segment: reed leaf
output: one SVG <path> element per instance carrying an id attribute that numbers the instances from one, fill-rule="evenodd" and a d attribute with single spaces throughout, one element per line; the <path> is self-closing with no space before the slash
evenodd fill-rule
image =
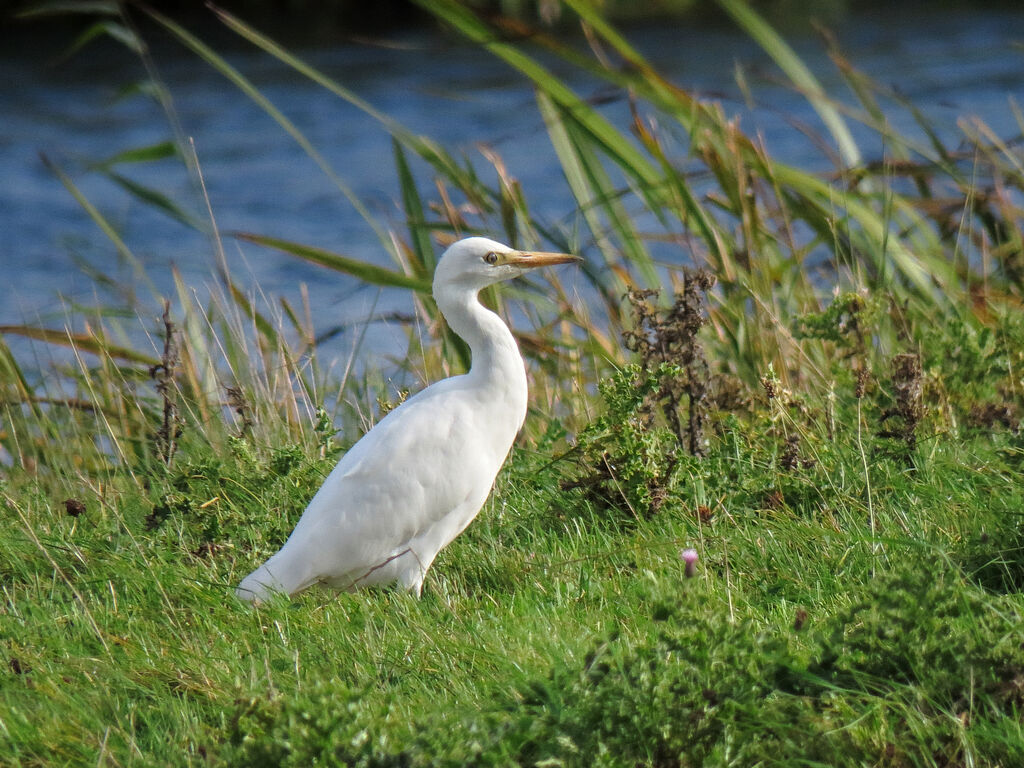
<path id="1" fill-rule="evenodd" d="M 123 150 L 90 166 L 96 170 L 107 170 L 118 164 L 132 164 L 153 162 L 178 156 L 179 154 L 176 146 L 170 140 L 150 145 Z"/>
<path id="2" fill-rule="evenodd" d="M 917 254 L 912 254 L 905 245 L 888 236 L 890 222 L 871 208 L 865 199 L 836 190 L 816 175 L 765 157 L 753 143 L 730 128 L 725 117 L 712 108 L 695 101 L 684 91 L 666 82 L 642 56 L 584 0 L 567 0 L 567 4 L 606 42 L 628 61 L 631 74 L 627 77 L 617 71 L 584 63 L 568 46 L 548 40 L 545 46 L 568 61 L 586 66 L 587 70 L 617 84 L 624 85 L 668 112 L 683 125 L 706 154 L 727 157 L 737 153 L 759 174 L 779 185 L 779 192 L 814 204 L 815 218 L 836 212 L 836 196 L 842 198 L 842 207 L 864 231 L 856 237 L 865 237 L 864 251 L 876 259 L 888 252 L 894 267 L 916 291 L 933 292 L 938 282 L 941 294 L 955 295 L 958 280 L 954 270 L 931 249 L 936 245 L 933 231 L 917 213 L 910 202 L 890 190 L 886 192 L 892 210 L 905 216 L 912 222 L 911 231 L 924 239 Z M 686 212 L 680 217 L 684 224 L 695 226 L 722 268 L 730 271 L 732 258 L 727 242 L 722 242 L 723 230 L 712 223 L 697 200 L 677 183 L 676 188 Z M 824 96 L 820 84 L 813 80 L 821 97 L 815 106 L 830 116 L 828 122 L 846 155 L 859 158 L 859 148 L 844 138 L 849 132 L 837 109 Z M 792 60 L 778 47 L 775 52 L 786 62 L 787 74 L 799 87 L 814 87 L 802 75 L 800 70 L 810 73 L 789 48 L 785 47 Z M 775 39 L 785 45 L 763 20 L 739 9 L 738 13 L 749 27 L 748 34 L 761 33 L 761 44 L 771 44 Z M 657 146 L 644 140 L 649 151 L 658 156 Z M 665 177 L 671 180 L 680 178 L 665 168 Z M 798 206 L 790 212 L 799 216 L 802 209 Z"/>
<path id="3" fill-rule="evenodd" d="M 378 109 L 355 93 L 230 13 L 223 9 L 210 5 L 212 9 L 222 23 L 246 40 L 379 122 L 396 141 L 428 162 L 443 176 L 452 180 L 478 203 L 482 200 L 480 185 L 471 168 L 462 166 L 441 146 L 428 138 L 415 134 L 389 115 Z"/>
<path id="4" fill-rule="evenodd" d="M 637 181 L 639 193 L 648 199 L 651 210 L 657 210 L 662 204 L 656 192 L 662 188 L 662 180 L 657 170 L 639 150 L 591 106 L 548 70 L 513 44 L 501 40 L 495 35 L 494 30 L 472 11 L 454 0 L 416 0 L 417 4 L 423 7 L 445 23 L 484 47 L 531 80 L 537 88 L 562 108 L 566 116 L 579 124 L 622 170 Z"/>
<path id="5" fill-rule="evenodd" d="M 4 383 L 12 383 L 18 396 L 22 398 L 28 398 L 32 390 L 22 369 L 3 336 L 0 332 L 0 371 Z"/>
<path id="6" fill-rule="evenodd" d="M 880 274 L 887 273 L 883 266 L 886 258 L 890 258 L 895 268 L 919 294 L 931 297 L 941 304 L 945 303 L 945 292 L 953 290 L 956 279 L 949 266 L 941 259 L 927 259 L 927 263 L 909 250 L 896 238 L 889 236 L 889 220 L 864 203 L 854 192 L 845 193 L 810 175 L 773 162 L 771 168 L 773 173 L 786 188 L 792 197 L 812 207 L 821 218 L 839 226 L 847 225 L 847 234 L 861 240 L 860 252 L 867 256 Z M 856 223 L 858 227 L 848 227 L 849 223 Z M 944 290 L 937 291 L 937 284 Z"/>
<path id="7" fill-rule="evenodd" d="M 145 272 L 142 266 L 114 228 L 93 204 L 84 195 L 65 172 L 45 154 L 40 154 L 41 159 L 45 167 L 59 179 L 62 184 L 111 242 L 121 256 L 133 269 L 138 276 L 144 276 Z"/>
<path id="8" fill-rule="evenodd" d="M 141 54 L 145 47 L 134 32 L 122 24 L 111 20 L 103 20 L 94 23 L 79 34 L 76 38 L 59 56 L 61 60 L 70 58 L 97 39 L 106 36 L 118 42 L 136 54 Z"/>
<path id="9" fill-rule="evenodd" d="M 373 264 L 343 256 L 326 250 L 273 237 L 240 232 L 233 235 L 239 239 L 263 246 L 275 249 L 313 263 L 356 277 L 362 281 L 373 285 L 411 289 L 420 293 L 430 294 L 431 282 L 423 277 L 411 276 Z"/>
<path id="10" fill-rule="evenodd" d="M 567 127 L 554 103 L 545 93 L 538 91 L 536 95 L 539 109 L 545 121 L 550 139 L 561 164 L 562 170 L 577 203 L 578 209 L 589 229 L 607 265 L 615 264 L 618 260 L 618 255 L 606 234 L 606 228 L 597 211 L 595 196 L 580 157 L 569 135 Z M 615 303 L 627 287 L 615 272 L 608 272 L 611 284 L 601 281 L 606 303 Z"/>
<path id="11" fill-rule="evenodd" d="M 209 232 L 209 227 L 202 220 L 190 214 L 166 195 L 150 187 L 138 183 L 120 174 L 110 170 L 105 170 L 104 175 L 145 204 L 160 211 L 174 220 L 200 232 Z"/>
<path id="12" fill-rule="evenodd" d="M 640 85 L 644 91 L 652 91 L 657 101 L 673 103 L 676 108 L 688 111 L 694 121 L 682 121 L 691 132 L 696 126 L 696 119 L 704 107 L 686 91 L 673 85 L 663 78 L 639 51 L 632 46 L 607 20 L 597 7 L 589 0 L 565 0 L 565 2 L 596 35 L 613 48 L 629 65 L 617 72 L 606 66 L 595 68 L 591 62 L 573 55 L 567 46 L 555 45 L 556 52 L 571 59 L 577 64 L 605 79 L 616 82 L 623 87 L 630 88 Z"/>
<path id="13" fill-rule="evenodd" d="M 550 139 L 563 166 L 563 171 L 577 200 L 578 206 L 594 237 L 608 267 L 601 287 L 609 316 L 618 319 L 617 306 L 626 290 L 637 283 L 650 287 L 661 285 L 662 278 L 622 200 L 624 193 L 614 187 L 588 134 L 579 130 L 575 123 L 564 119 L 565 115 L 543 92 L 537 92 L 538 105 L 547 125 Z M 629 274 L 621 268 L 623 257 L 633 271 Z M 585 274 L 593 276 L 592 270 L 585 268 Z M 604 222 L 598 214 L 598 210 L 604 214 Z"/>
<path id="14" fill-rule="evenodd" d="M 66 347 L 100 356 L 153 366 L 158 365 L 160 360 L 127 347 L 111 344 L 101 336 L 94 334 L 72 332 L 67 329 L 53 329 L 22 325 L 0 325 L 0 335 L 9 334 Z"/>
<path id="15" fill-rule="evenodd" d="M 397 139 L 393 139 L 393 149 L 407 225 L 410 235 L 412 251 L 415 257 L 414 272 L 423 279 L 428 279 L 433 273 L 436 262 L 433 245 L 430 239 L 429 228 L 425 221 L 424 208 L 417 186 L 401 144 Z"/>
<path id="16" fill-rule="evenodd" d="M 101 15 L 118 16 L 121 11 L 121 3 L 110 0 L 52 0 L 33 3 L 17 12 L 16 17 L 26 19 L 49 16 L 60 16 L 70 14 L 78 14 L 90 16 Z"/>

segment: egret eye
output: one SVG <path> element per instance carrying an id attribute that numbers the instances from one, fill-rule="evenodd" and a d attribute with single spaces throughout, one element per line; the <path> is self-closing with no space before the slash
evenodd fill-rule
<path id="1" fill-rule="evenodd" d="M 489 252 L 482 258 L 486 263 L 490 265 L 495 265 L 498 260 L 498 254 L 494 252 Z"/>

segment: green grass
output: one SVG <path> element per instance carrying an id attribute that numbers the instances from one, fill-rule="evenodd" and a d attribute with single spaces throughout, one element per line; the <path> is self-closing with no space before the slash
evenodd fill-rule
<path id="1" fill-rule="evenodd" d="M 308 448 L 262 448 L 237 439 L 230 453 L 185 446 L 169 473 L 142 484 L 122 478 L 91 488 L 84 478 L 10 475 L 4 484 L 5 514 L 0 529 L 3 594 L 0 634 L 6 664 L 0 689 L 5 759 L 10 765 L 193 763 L 252 765 L 505 763 L 745 765 L 1013 765 L 1023 755 L 1024 651 L 1020 629 L 1024 570 L 1024 442 L 1006 428 L 934 435 L 917 448 L 914 470 L 885 441 L 869 437 L 866 478 L 856 443 L 855 397 L 840 392 L 832 440 L 817 413 L 763 403 L 742 417 L 720 415 L 707 459 L 680 459 L 671 503 L 635 518 L 614 494 L 559 489 L 559 482 L 586 471 L 585 458 L 558 439 L 517 447 L 480 519 L 437 560 L 422 600 L 389 590 L 339 595 L 316 592 L 253 609 L 234 600 L 230 587 L 284 538 L 334 456 L 308 460 Z M 804 436 L 801 450 L 817 463 L 788 470 L 780 467 L 781 420 Z M 702 554 L 697 578 L 685 579 L 678 552 L 690 545 Z M 64 494 L 85 502 L 84 514 L 70 517 L 61 502 Z M 867 507 L 869 478 L 877 528 L 872 536 Z"/>
<path id="2" fill-rule="evenodd" d="M 496 155 L 494 186 L 430 138 L 417 136 L 245 23 L 223 12 L 216 17 L 243 39 L 370 114 L 392 135 L 406 229 L 391 232 L 352 198 L 396 263 L 389 269 L 263 233 L 238 234 L 245 247 L 268 247 L 372 284 L 408 290 L 415 314 L 406 357 L 391 370 L 323 362 L 310 312 L 239 285 L 221 257 L 218 291 L 198 299 L 179 278 L 165 326 L 163 297 L 75 312 L 78 330 L 9 325 L 0 331 L 62 349 L 49 367 L 29 366 L 0 342 L 0 762 L 11 765 L 202 765 L 1015 766 L 1024 762 L 1024 435 L 1020 153 L 975 123 L 957 148 L 944 146 L 926 124 L 927 144 L 891 134 L 886 109 L 916 109 L 869 82 L 833 50 L 857 104 L 839 102 L 746 5 L 720 1 L 812 102 L 843 159 L 832 178 L 781 165 L 713 104 L 669 84 L 585 2 L 565 3 L 625 68 L 538 32 L 527 48 L 451 0 L 419 0 L 425 8 L 528 78 L 580 216 L 569 230 L 534 218 L 520 186 Z M 232 597 L 238 580 L 279 547 L 333 463 L 410 381 L 431 381 L 465 368 L 465 347 L 445 330 L 426 292 L 440 242 L 477 231 L 517 244 L 583 252 L 586 307 L 555 273 L 484 298 L 499 311 L 515 317 L 533 388 L 528 423 L 480 517 L 434 563 L 421 600 L 389 590 L 338 595 L 316 592 L 251 608 Z M 164 17 L 155 22 L 263 108 L 349 198 L 351 188 L 293 122 L 201 39 Z M 643 121 L 617 127 L 541 66 L 536 48 L 632 94 Z M 135 162 L 198 162 L 183 141 L 119 151 L 91 171 L 116 175 Z M 79 189 L 74 172 L 48 164 L 126 265 L 138 265 L 129 243 Z M 707 389 L 706 457 L 690 457 L 684 415 L 693 386 Z M 690 263 L 708 268 L 719 281 L 696 314 L 674 303 Z M 104 30 L 140 51 L 160 95 L 159 75 L 124 8 L 102 5 Z M 857 120 L 885 135 L 888 154 L 878 163 L 861 163 L 848 123 Z M 188 226 L 206 227 L 157 190 L 126 183 L 125 191 Z M 410 167 L 413 156 L 425 161 L 448 196 L 432 200 Z M 655 240 L 685 243 L 687 258 L 667 265 L 650 256 Z M 708 363 L 707 381 L 680 329 L 700 327 L 697 337 Z M 626 289 L 660 289 L 641 318 Z M 697 575 L 687 579 L 678 553 L 689 546 L 701 553 Z M 633 220 L 648 213 L 663 231 L 641 234 Z M 824 257 L 813 279 L 803 264 Z"/>

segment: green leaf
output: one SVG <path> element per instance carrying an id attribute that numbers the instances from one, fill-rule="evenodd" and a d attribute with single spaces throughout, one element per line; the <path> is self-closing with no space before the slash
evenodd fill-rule
<path id="1" fill-rule="evenodd" d="M 576 200 L 578 208 L 607 264 L 612 266 L 618 262 L 618 252 L 608 236 L 608 229 L 598 213 L 601 197 L 607 194 L 594 188 L 594 171 L 593 164 L 597 162 L 596 158 L 588 158 L 571 136 L 569 127 L 555 104 L 545 93 L 538 91 L 536 95 L 538 106 L 545 122 L 550 139 L 561 164 L 564 175 Z M 626 284 L 615 270 L 608 270 L 610 280 L 604 281 L 602 288 L 606 299 L 616 300 L 626 290 Z"/>
<path id="2" fill-rule="evenodd" d="M 401 144 L 397 139 L 393 139 L 393 148 L 405 212 L 413 250 L 416 256 L 418 271 L 422 275 L 432 275 L 436 264 L 434 250 L 424 216 L 424 208 Z"/>
<path id="3" fill-rule="evenodd" d="M 472 11 L 455 0 L 416 0 L 417 4 L 425 8 L 439 19 L 483 46 L 527 77 L 574 121 L 578 123 L 618 166 L 638 182 L 640 194 L 647 198 L 652 211 L 661 208 L 661 198 L 655 193 L 664 186 L 660 174 L 643 154 L 592 107 L 535 60 L 525 54 L 514 45 L 496 38 L 493 30 Z"/>
<path id="4" fill-rule="evenodd" d="M 0 333 L 0 370 L 3 374 L 2 378 L 4 382 L 13 382 L 16 390 L 21 397 L 29 397 L 32 390 L 22 370 L 10 349 Z"/>
<path id="5" fill-rule="evenodd" d="M 431 292 L 431 282 L 425 279 L 408 275 L 373 264 L 346 257 L 326 250 L 281 239 L 249 233 L 232 233 L 236 238 L 278 250 L 312 263 L 354 276 L 367 283 L 380 286 L 404 288 L 427 294 Z"/>
<path id="6" fill-rule="evenodd" d="M 334 170 L 330 164 L 293 122 L 289 119 L 240 72 L 198 38 L 167 17 L 148 7 L 144 7 L 145 12 L 155 21 L 166 29 L 184 45 L 209 64 L 237 87 L 281 126 L 317 165 L 346 198 L 361 217 L 370 225 L 383 247 L 391 253 L 393 247 L 389 236 L 351 188 Z"/>
<path id="7" fill-rule="evenodd" d="M 164 194 L 112 171 L 106 171 L 105 175 L 124 189 L 144 203 L 159 210 L 179 222 L 199 231 L 204 232 L 208 230 L 204 222 L 194 217 L 176 204 Z"/>
<path id="8" fill-rule="evenodd" d="M 45 154 L 40 154 L 41 159 L 45 167 L 56 176 L 101 230 L 114 245 L 120 255 L 131 267 L 136 276 L 145 282 L 156 296 L 158 293 L 152 283 L 146 276 L 144 268 L 112 226 L 93 204 L 89 201 L 62 169 L 49 159 Z"/>
<path id="9" fill-rule="evenodd" d="M 257 310 L 241 288 L 228 276 L 223 276 L 230 294 L 236 305 L 242 310 L 243 316 L 252 320 L 261 336 L 274 347 L 282 346 L 280 336 L 273 324 L 261 313 Z"/>
<path id="10" fill-rule="evenodd" d="M 93 334 L 72 333 L 69 329 L 52 329 L 21 325 L 0 325 L 0 335 L 16 335 L 91 353 L 100 356 L 140 363 L 150 366 L 158 365 L 160 361 L 153 357 L 126 347 L 110 344 L 103 337 Z"/>
<path id="11" fill-rule="evenodd" d="M 84 30 L 60 55 L 60 59 L 68 59 L 99 37 L 106 36 L 119 42 L 136 54 L 141 55 L 146 48 L 132 30 L 115 21 L 104 20 L 96 22 Z"/>
<path id="12" fill-rule="evenodd" d="M 178 155 L 177 149 L 173 142 L 167 141 L 147 146 L 128 149 L 117 153 L 91 167 L 97 170 L 106 170 L 116 165 L 126 163 L 139 163 L 152 162 L 174 157 Z"/>
<path id="13" fill-rule="evenodd" d="M 211 6 L 221 21 L 234 32 L 340 98 L 359 109 L 380 123 L 394 139 L 432 165 L 442 176 L 458 181 L 460 186 L 472 197 L 472 190 L 479 185 L 471 168 L 463 168 L 438 144 L 430 139 L 413 133 L 399 122 L 336 81 L 225 10 Z"/>
<path id="14" fill-rule="evenodd" d="M 120 3 L 101 0 L 54 0 L 50 2 L 42 2 L 36 3 L 20 11 L 15 15 L 19 18 L 28 18 L 63 15 L 108 15 L 115 16 L 120 14 Z"/>
<path id="15" fill-rule="evenodd" d="M 772 168 L 779 181 L 801 196 L 805 201 L 814 205 L 821 213 L 841 226 L 844 213 L 857 223 L 867 240 L 862 246 L 880 273 L 884 273 L 885 257 L 891 258 L 895 267 L 921 295 L 930 296 L 939 304 L 945 304 L 949 299 L 941 294 L 936 295 L 936 286 L 955 285 L 955 277 L 952 266 L 933 259 L 925 261 L 919 258 L 897 239 L 889 236 L 889 224 L 885 217 L 874 210 L 853 192 L 843 192 L 832 187 L 826 182 L 803 172 L 775 163 Z M 850 230 L 850 236 L 858 233 Z"/>

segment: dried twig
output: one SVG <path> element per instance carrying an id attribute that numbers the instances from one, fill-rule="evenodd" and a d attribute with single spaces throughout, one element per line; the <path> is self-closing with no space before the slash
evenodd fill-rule
<path id="1" fill-rule="evenodd" d="M 881 432 L 880 436 L 900 439 L 905 443 L 909 460 L 912 462 L 912 456 L 917 444 L 917 429 L 924 416 L 923 393 L 923 375 L 920 357 L 915 352 L 896 355 L 893 359 L 893 384 L 896 396 L 896 405 L 881 415 L 883 421 L 896 416 L 903 422 L 899 429 L 892 429 Z"/>
<path id="2" fill-rule="evenodd" d="M 175 326 L 170 316 L 170 302 L 165 300 L 162 318 L 164 329 L 164 344 L 160 363 L 150 368 L 149 373 L 156 382 L 156 389 L 162 401 L 162 421 L 155 435 L 155 443 L 158 455 L 166 466 L 170 466 L 177 446 L 177 441 L 180 434 L 180 425 L 176 400 L 174 396 L 174 374 L 179 362 L 179 351 Z"/>
<path id="3" fill-rule="evenodd" d="M 648 300 L 657 296 L 657 291 L 635 290 L 626 295 L 634 312 L 634 330 L 623 333 L 625 347 L 639 355 L 643 367 L 653 371 L 665 362 L 681 368 L 681 375 L 663 377 L 656 397 L 680 443 L 686 445 L 691 455 L 706 456 L 705 431 L 710 374 L 707 359 L 697 336 L 706 319 L 704 312 L 704 294 L 714 285 L 715 277 L 705 270 L 684 270 L 683 292 L 667 312 L 662 313 Z M 688 404 L 685 430 L 681 406 L 684 396 Z"/>
<path id="4" fill-rule="evenodd" d="M 226 387 L 227 405 L 233 409 L 241 422 L 239 436 L 242 437 L 250 433 L 254 425 L 254 421 L 252 411 L 252 407 L 241 388 L 233 386 Z"/>

